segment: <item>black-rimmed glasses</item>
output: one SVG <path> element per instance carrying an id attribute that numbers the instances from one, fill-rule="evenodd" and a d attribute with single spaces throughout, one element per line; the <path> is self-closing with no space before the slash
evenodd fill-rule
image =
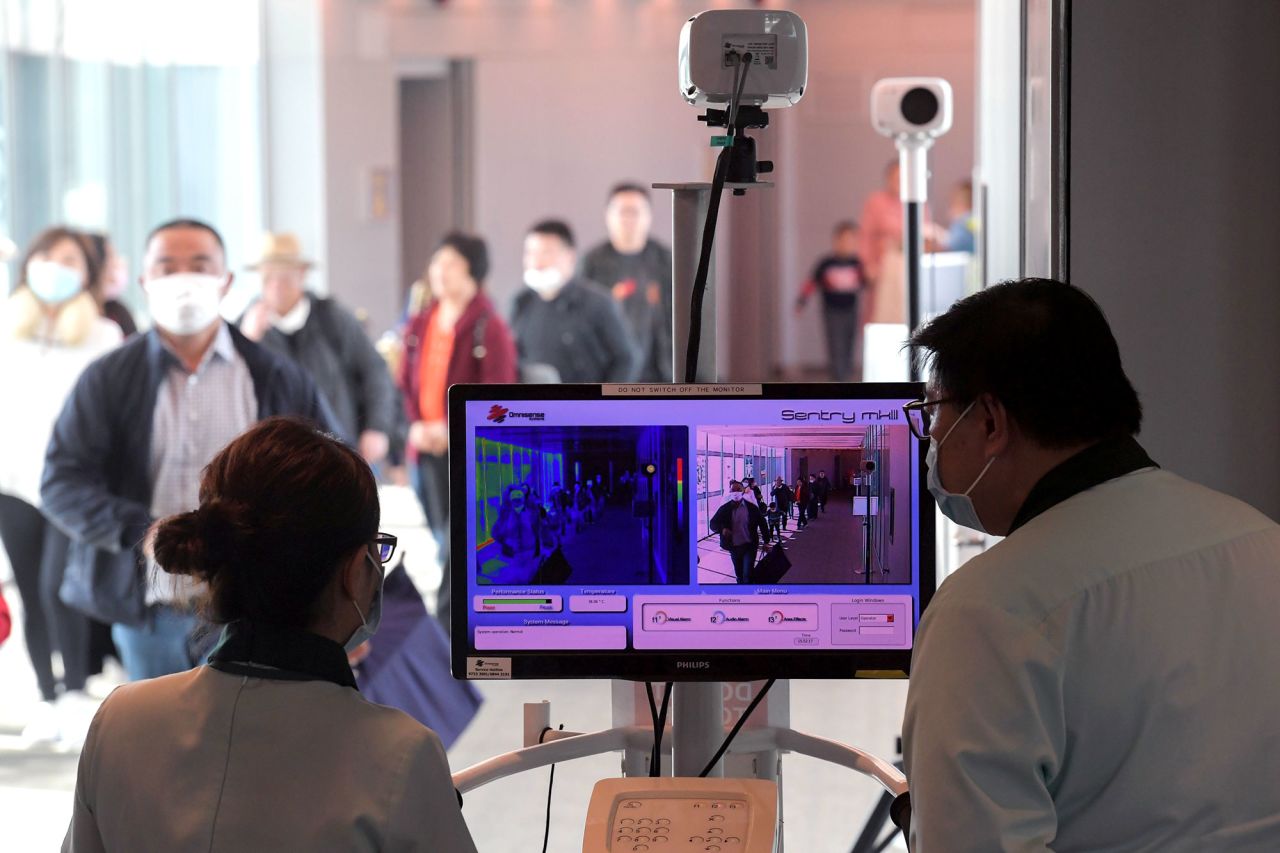
<path id="1" fill-rule="evenodd" d="M 933 400 L 918 400 L 904 404 L 902 408 L 907 417 L 908 424 L 914 436 L 920 441 L 928 441 L 930 431 L 938 406 L 944 403 L 952 402 L 952 398 L 941 398 Z"/>
<path id="2" fill-rule="evenodd" d="M 374 544 L 378 558 L 382 564 L 387 564 L 391 559 L 394 554 L 398 539 L 395 535 L 379 532 L 374 539 Z"/>

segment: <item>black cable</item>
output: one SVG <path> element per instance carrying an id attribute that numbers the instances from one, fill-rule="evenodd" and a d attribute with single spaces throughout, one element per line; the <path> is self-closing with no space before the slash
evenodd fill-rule
<path id="1" fill-rule="evenodd" d="M 651 715 L 654 739 L 650 755 L 649 774 L 652 778 L 658 776 L 658 761 L 660 746 L 659 712 L 654 695 L 652 682 L 645 682 L 646 691 Z"/>
<path id="2" fill-rule="evenodd" d="M 749 51 L 739 56 L 735 72 L 734 91 L 728 116 L 728 131 L 731 136 L 736 136 L 736 126 L 741 99 L 750 65 L 753 59 L 753 55 Z"/>
<path id="3" fill-rule="evenodd" d="M 661 711 L 659 711 L 653 692 L 653 686 L 651 682 L 645 682 L 650 708 L 654 734 L 654 740 L 650 756 L 649 775 L 654 778 L 661 775 L 662 742 L 669 710 L 672 690 L 672 682 L 665 683 Z"/>
<path id="4" fill-rule="evenodd" d="M 699 775 L 699 777 L 706 777 L 727 751 L 730 745 L 752 713 L 774 684 L 776 679 L 770 678 L 759 692 L 748 705 L 741 716 L 730 731 L 717 751 Z"/>
<path id="5" fill-rule="evenodd" d="M 695 383 L 697 379 L 697 364 L 699 356 L 702 325 L 702 311 L 721 198 L 726 178 L 730 156 L 731 140 L 730 145 L 723 148 L 718 156 L 713 176 L 698 262 L 691 299 L 691 314 L 686 352 L 685 383 Z M 735 89 L 728 113 L 729 117 L 728 135 L 735 138 L 738 107 L 747 76 L 745 68 L 752 58 L 749 52 L 739 58 L 735 71 Z"/>
<path id="6" fill-rule="evenodd" d="M 550 768 L 548 790 L 545 827 L 544 830 L 544 839 L 542 853 L 547 853 L 548 848 L 551 816 L 551 812 L 552 794 L 554 782 L 555 764 L 553 763 Z M 539 735 L 539 744 L 543 744 L 546 734 L 553 730 L 549 727 L 545 727 Z M 563 723 L 558 727 L 561 731 L 565 728 Z"/>
<path id="7" fill-rule="evenodd" d="M 699 355 L 702 324 L 702 311 L 722 191 L 724 186 L 730 152 L 726 146 L 718 156 L 712 182 L 706 219 L 704 226 L 700 254 L 691 299 L 691 312 L 686 352 L 685 383 L 695 383 L 697 379 L 697 366 Z"/>

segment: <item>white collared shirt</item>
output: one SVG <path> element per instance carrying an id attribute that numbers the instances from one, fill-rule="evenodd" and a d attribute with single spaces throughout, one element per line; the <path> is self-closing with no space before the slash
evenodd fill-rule
<path id="1" fill-rule="evenodd" d="M 311 305 L 309 297 L 304 293 L 295 306 L 282 316 L 270 314 L 270 322 L 272 327 L 284 334 L 289 335 L 295 334 L 305 326 L 311 311 Z"/>
<path id="2" fill-rule="evenodd" d="M 1280 526 L 1250 506 L 1161 470 L 1145 469 L 1096 485 L 1046 510 L 945 580 L 929 606 L 916 638 L 904 729 L 904 754 L 913 803 L 912 848 L 919 853 L 981 851 L 1124 853 L 1131 851 L 1256 851 L 1280 849 L 1280 620 Z"/>
<path id="3" fill-rule="evenodd" d="M 258 406 L 252 377 L 243 358 L 237 353 L 226 323 L 221 321 L 216 337 L 194 372 L 188 372 L 173 351 L 168 371 L 159 388 L 153 415 L 150 470 L 152 488 L 151 515 L 156 519 L 195 509 L 199 504 L 199 485 L 202 469 L 224 447 L 258 420 Z M 148 571 L 147 603 L 184 601 L 189 598 L 193 583 L 186 577 L 171 577 L 155 571 Z"/>

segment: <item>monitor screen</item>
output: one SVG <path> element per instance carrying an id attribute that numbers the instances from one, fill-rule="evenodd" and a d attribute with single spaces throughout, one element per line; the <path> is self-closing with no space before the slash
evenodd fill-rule
<path id="1" fill-rule="evenodd" d="M 925 487 L 924 450 L 909 428 L 902 406 L 923 393 L 919 384 L 865 384 L 702 386 L 498 385 L 456 386 L 450 389 L 452 648 L 454 674 L 466 678 L 608 677 L 641 680 L 734 680 L 769 677 L 830 677 L 907 670 L 916 626 L 934 586 L 933 505 Z"/>

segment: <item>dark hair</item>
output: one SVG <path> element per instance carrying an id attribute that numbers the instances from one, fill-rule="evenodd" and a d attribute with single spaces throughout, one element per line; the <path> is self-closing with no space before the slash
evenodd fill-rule
<path id="1" fill-rule="evenodd" d="M 611 187 L 608 196 L 609 202 L 616 196 L 623 193 L 635 193 L 641 195 L 647 203 L 651 201 L 649 189 L 640 184 L 635 182 L 620 182 Z"/>
<path id="2" fill-rule="evenodd" d="M 102 265 L 89 246 L 82 233 L 65 226 L 55 226 L 43 230 L 30 244 L 21 262 L 18 273 L 18 286 L 26 286 L 27 267 L 35 255 L 47 253 L 64 240 L 70 240 L 80 251 L 86 267 L 86 278 L 82 289 L 90 289 L 95 286 L 101 273 Z"/>
<path id="3" fill-rule="evenodd" d="M 833 236 L 838 236 L 846 232 L 855 231 L 859 230 L 857 222 L 851 219 L 847 219 L 836 222 L 832 232 Z"/>
<path id="4" fill-rule="evenodd" d="M 203 608 L 209 621 L 222 624 L 242 618 L 292 628 L 306 628 L 316 616 L 316 600 L 354 548 L 374 541 L 380 512 L 375 480 L 366 462 L 351 449 L 300 419 L 276 417 L 259 422 L 220 451 L 202 472 L 199 509 L 163 519 L 153 527 L 152 551 L 157 564 L 172 575 L 188 575 L 208 584 Z"/>
<path id="5" fill-rule="evenodd" d="M 486 243 L 483 238 L 458 231 L 454 231 L 445 235 L 437 246 L 437 250 L 447 247 L 452 249 L 462 256 L 467 263 L 470 275 L 478 285 L 483 285 L 489 271 L 489 257 Z"/>
<path id="6" fill-rule="evenodd" d="M 109 252 L 109 238 L 103 232 L 81 231 L 80 236 L 89 253 L 96 261 L 98 265 L 98 275 L 90 282 L 90 290 L 99 302 L 103 301 L 102 293 L 103 279 L 107 272 L 107 263 Z"/>
<path id="7" fill-rule="evenodd" d="M 181 229 L 191 229 L 202 230 L 212 235 L 223 254 L 225 259 L 226 249 L 225 244 L 219 232 L 212 226 L 205 222 L 192 218 L 176 218 L 157 225 L 148 235 L 144 245 L 148 247 L 158 234 L 166 230 Z"/>
<path id="8" fill-rule="evenodd" d="M 1045 447 L 1067 447 L 1139 432 L 1143 412 L 1136 392 L 1123 370 L 1118 345 L 1098 304 L 1082 290 L 1065 283 L 1046 279 L 1028 278 L 994 285 L 962 300 L 911 336 L 913 345 L 927 351 L 920 354 L 938 388 L 962 408 L 985 392 L 999 399 L 1026 434 Z"/>
<path id="9" fill-rule="evenodd" d="M 569 248 L 573 248 L 575 244 L 572 230 L 568 224 L 562 220 L 548 219 L 536 223 L 530 228 L 528 233 L 541 235 L 554 236 L 558 238 Z"/>

